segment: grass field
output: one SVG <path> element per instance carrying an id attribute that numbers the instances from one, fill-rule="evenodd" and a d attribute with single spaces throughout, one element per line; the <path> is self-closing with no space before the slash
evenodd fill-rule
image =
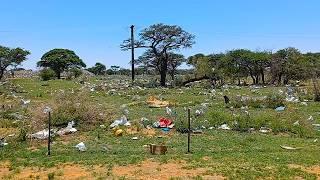
<path id="1" fill-rule="evenodd" d="M 6 137 L 8 145 L 0 148 L 0 178 L 7 179 L 41 179 L 45 178 L 54 179 L 166 179 L 313 179 L 320 179 L 320 144 L 318 140 L 320 133 L 312 124 L 320 124 L 320 104 L 312 101 L 311 88 L 307 86 L 297 87 L 295 93 L 304 103 L 299 102 L 295 103 L 283 101 L 286 108 L 283 112 L 276 112 L 274 106 L 281 102 L 277 100 L 272 101 L 260 100 L 261 96 L 271 97 L 278 95 L 285 99 L 286 87 L 263 87 L 259 88 L 249 87 L 227 87 L 215 90 L 200 88 L 137 88 L 126 87 L 126 78 L 109 78 L 107 79 L 92 79 L 83 85 L 75 81 L 57 80 L 45 82 L 35 79 L 15 79 L 0 87 L 1 97 L 0 105 L 13 105 L 13 109 L 1 109 L 0 125 L 0 137 Z M 52 149 L 52 156 L 47 156 L 46 140 L 28 139 L 24 141 L 19 141 L 22 130 L 32 133 L 44 129 L 46 120 L 41 110 L 46 106 L 53 107 L 53 118 L 55 125 L 65 125 L 66 121 L 76 120 L 78 132 L 65 136 L 53 138 Z M 191 108 L 192 116 L 192 126 L 196 129 L 202 129 L 203 134 L 193 134 L 191 138 L 191 154 L 187 154 L 187 135 L 178 133 L 174 128 L 167 133 L 159 129 L 146 129 L 140 124 L 141 118 L 149 119 L 151 123 L 162 117 L 172 118 L 177 128 L 184 127 L 187 121 L 187 113 L 186 108 Z M 115 119 L 119 119 L 123 112 L 123 106 L 129 110 L 128 118 L 132 123 L 132 127 L 121 127 L 126 133 L 120 137 L 115 137 L 109 126 Z M 152 95 L 170 102 L 175 115 L 167 115 L 165 108 L 149 108 L 145 101 Z M 164 155 L 151 155 L 148 150 L 147 144 L 164 144 L 168 146 L 168 153 Z M 80 111 L 76 111 L 71 115 L 66 112 L 70 104 L 80 101 L 84 106 Z M 74 146 L 80 142 L 85 142 L 88 151 L 79 152 Z M 7 115 L 13 112 L 18 112 L 24 116 L 23 120 L 17 120 Z M 30 104 L 26 107 L 20 107 L 20 99 L 31 100 Z M 222 130 L 217 127 L 226 123 L 234 130 Z M 225 105 L 222 95 L 227 95 L 231 100 L 230 105 Z M 261 126 L 273 130 L 267 133 L 258 132 Z M 196 110 L 204 108 L 204 113 L 199 116 L 194 115 Z M 241 97 L 255 98 L 255 100 L 237 101 Z M 288 150 L 280 147 L 289 146 L 298 149 Z M 64 116 L 59 116 L 56 112 L 64 112 Z M 81 120 L 72 118 L 79 116 Z M 313 121 L 308 120 L 312 115 Z M 138 136 L 138 140 L 131 139 Z M 202 108 L 205 102 L 207 107 Z M 90 118 L 95 120 L 90 123 Z"/>

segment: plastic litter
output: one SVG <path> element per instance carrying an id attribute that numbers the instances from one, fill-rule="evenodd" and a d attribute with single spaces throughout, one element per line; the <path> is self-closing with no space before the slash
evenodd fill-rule
<path id="1" fill-rule="evenodd" d="M 170 126 L 172 123 L 173 122 L 169 119 L 165 118 L 160 118 L 159 121 L 159 125 L 161 128 L 165 128 Z"/>
<path id="2" fill-rule="evenodd" d="M 5 142 L 7 141 L 3 138 L 1 139 L 0 140 L 0 147 L 4 147 L 5 146 L 9 144 Z"/>
<path id="3" fill-rule="evenodd" d="M 115 128 L 114 127 L 122 125 L 127 126 L 131 126 L 131 123 L 128 121 L 126 116 L 122 116 L 120 120 L 115 120 L 110 126 L 111 128 Z"/>
<path id="4" fill-rule="evenodd" d="M 259 132 L 264 133 L 268 133 L 272 131 L 271 129 L 265 127 L 261 127 L 259 131 Z"/>
<path id="5" fill-rule="evenodd" d="M 41 140 L 48 139 L 49 134 L 49 130 L 45 129 L 45 130 L 40 131 L 36 133 L 29 135 L 30 138 L 39 139 Z M 52 135 L 53 137 L 53 132 Z"/>
<path id="6" fill-rule="evenodd" d="M 76 148 L 80 151 L 83 152 L 87 150 L 87 149 L 84 143 L 82 142 L 78 144 L 74 147 Z"/>
<path id="7" fill-rule="evenodd" d="M 168 107 L 166 107 L 166 113 L 171 116 L 172 114 L 172 110 Z"/>
<path id="8" fill-rule="evenodd" d="M 288 150 L 294 150 L 303 149 L 299 147 L 300 148 L 298 148 L 287 146 L 279 146 L 282 148 Z"/>
<path id="9" fill-rule="evenodd" d="M 77 132 L 77 129 L 73 128 L 74 124 L 75 125 L 74 121 L 70 121 L 72 122 L 69 122 L 67 127 L 59 130 L 57 133 L 60 137 L 61 136 Z"/>
<path id="10" fill-rule="evenodd" d="M 226 124 L 224 124 L 219 127 L 217 128 L 220 129 L 227 130 L 231 130 L 231 128 Z"/>
<path id="11" fill-rule="evenodd" d="M 114 133 L 114 135 L 118 137 L 123 135 L 124 131 L 121 129 L 117 129 Z"/>
<path id="12" fill-rule="evenodd" d="M 274 110 L 279 111 L 284 111 L 285 109 L 285 107 L 283 106 L 279 106 L 281 107 L 278 107 Z"/>

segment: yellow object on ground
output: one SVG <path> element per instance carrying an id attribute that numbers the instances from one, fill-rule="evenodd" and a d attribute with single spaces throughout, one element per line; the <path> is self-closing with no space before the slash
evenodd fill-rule
<path id="1" fill-rule="evenodd" d="M 166 107 L 170 105 L 171 104 L 167 101 L 162 101 L 153 96 L 150 96 L 147 100 L 147 102 L 149 106 L 150 107 L 157 108 Z"/>
<path id="2" fill-rule="evenodd" d="M 116 135 L 114 136 L 122 136 L 124 132 L 122 129 L 117 129 L 119 130 L 116 130 L 114 134 Z"/>

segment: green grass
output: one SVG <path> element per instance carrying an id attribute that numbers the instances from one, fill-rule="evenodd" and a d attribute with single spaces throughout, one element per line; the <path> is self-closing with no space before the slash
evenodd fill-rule
<path id="1" fill-rule="evenodd" d="M 319 165 L 320 159 L 319 153 L 320 143 L 313 140 L 320 138 L 319 133 L 303 125 L 305 120 L 312 115 L 318 124 L 320 117 L 320 103 L 308 102 L 308 106 L 286 102 L 287 109 L 283 112 L 276 112 L 271 108 L 261 108 L 249 107 L 250 118 L 238 119 L 239 123 L 244 123 L 240 126 L 244 128 L 252 127 L 257 130 L 262 126 L 267 126 L 273 129 L 273 133 L 263 134 L 256 131 L 252 133 L 238 131 L 204 130 L 204 134 L 192 136 L 192 154 L 187 154 L 187 136 L 176 132 L 171 136 L 165 136 L 161 138 L 144 136 L 140 134 L 136 135 L 125 135 L 121 137 L 114 137 L 111 130 L 101 130 L 97 124 L 90 132 L 80 128 L 78 133 L 69 136 L 67 141 L 63 138 L 56 137 L 52 149 L 52 156 L 46 156 L 46 146 L 34 141 L 20 142 L 10 139 L 9 145 L 4 148 L 0 148 L 0 161 L 11 160 L 13 169 L 31 166 L 52 167 L 62 163 L 76 163 L 88 166 L 95 165 L 104 165 L 109 168 L 116 165 L 136 164 L 144 160 L 151 158 L 163 163 L 173 160 L 185 160 L 188 164 L 189 168 L 204 167 L 209 169 L 208 174 L 220 174 L 231 179 L 251 179 L 271 177 L 275 179 L 291 179 L 295 177 L 301 177 L 307 179 L 316 179 L 316 175 L 297 169 L 289 168 L 288 164 L 295 164 L 307 167 Z M 284 87 L 269 87 L 252 92 L 249 88 L 231 89 L 229 91 L 217 90 L 216 96 L 209 95 L 210 89 L 194 88 L 172 89 L 149 89 L 145 90 L 126 88 L 117 90 L 115 95 L 106 94 L 113 87 L 108 87 L 104 90 L 92 92 L 86 87 L 80 91 L 87 91 L 90 101 L 103 107 L 106 112 L 111 111 L 114 117 L 121 117 L 121 105 L 133 103 L 133 96 L 139 95 L 140 99 L 136 105 L 128 106 L 129 112 L 129 120 L 139 122 L 141 118 L 145 117 L 152 121 L 156 121 L 159 117 L 166 116 L 165 109 L 153 109 L 148 107 L 145 101 L 150 95 L 160 96 L 164 99 L 176 103 L 172 108 L 178 115 L 174 117 L 177 127 L 180 121 L 186 124 L 187 116 L 185 108 L 191 108 L 193 113 L 204 102 L 211 103 L 204 116 L 198 117 L 193 116 L 193 126 L 217 126 L 227 122 L 230 126 L 235 119 L 232 113 L 245 117 L 240 109 L 231 110 L 225 107 L 222 95 L 227 94 L 233 101 L 237 95 L 256 97 L 265 96 L 277 92 L 281 89 L 285 91 Z M 34 79 L 18 79 L 11 81 L 25 92 L 16 94 L 32 100 L 29 110 L 41 103 L 51 102 L 59 93 L 64 92 L 78 91 L 82 85 L 74 81 L 53 80 L 48 82 L 43 86 L 44 82 Z M 152 143 L 163 143 L 169 146 L 168 154 L 164 156 L 154 156 L 149 154 L 147 149 L 142 146 Z M 84 152 L 79 152 L 73 147 L 82 141 L 87 145 L 88 151 Z M 300 147 L 303 149 L 291 151 L 281 149 L 281 145 Z M 106 81 L 92 78 L 89 83 L 98 85 Z M 293 127 L 293 123 L 298 120 L 302 123 L 301 128 Z M 107 119 L 100 124 L 109 125 L 113 119 Z M 38 147 L 37 151 L 27 150 L 31 146 Z M 132 136 L 140 136 L 138 141 L 131 140 Z M 104 145 L 110 147 L 108 151 L 103 150 Z M 106 82 L 119 82 L 109 78 Z M 157 130 L 159 136 L 162 130 Z M 210 159 L 205 161 L 204 156 Z M 1 120 L 8 124 L 7 120 Z M 195 177 L 196 180 L 202 177 Z"/>

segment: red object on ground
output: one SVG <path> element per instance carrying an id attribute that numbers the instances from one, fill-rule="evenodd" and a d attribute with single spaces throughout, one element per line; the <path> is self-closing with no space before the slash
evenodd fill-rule
<path id="1" fill-rule="evenodd" d="M 163 128 L 170 126 L 172 124 L 172 120 L 165 118 L 161 118 L 159 119 L 160 127 Z"/>

